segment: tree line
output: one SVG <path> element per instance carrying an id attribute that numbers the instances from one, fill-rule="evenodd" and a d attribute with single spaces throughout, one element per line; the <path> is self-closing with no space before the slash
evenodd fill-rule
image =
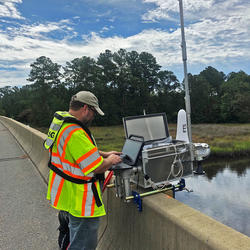
<path id="1" fill-rule="evenodd" d="M 53 62 L 50 58 L 43 56 L 39 57 L 30 65 L 31 69 L 27 80 L 31 83 L 20 87 L 7 86 L 0 89 L 0 114 L 37 127 L 48 127 L 55 111 L 60 110 L 68 110 L 68 106 L 71 96 L 77 92 L 83 90 L 91 91 L 99 98 L 100 107 L 106 112 L 104 117 L 96 117 L 95 125 L 112 125 L 121 124 L 123 116 L 140 115 L 144 113 L 156 113 L 165 112 L 169 122 L 176 122 L 178 110 L 185 107 L 184 97 L 185 93 L 183 83 L 179 81 L 172 71 L 162 70 L 156 59 L 152 54 L 145 52 L 128 51 L 121 49 L 113 53 L 109 49 L 99 55 L 97 59 L 84 56 L 68 62 L 63 66 Z M 250 76 L 242 71 L 226 75 L 210 66 L 197 75 L 188 74 L 190 90 L 192 117 L 192 122 L 197 123 L 243 123 L 250 122 Z"/>

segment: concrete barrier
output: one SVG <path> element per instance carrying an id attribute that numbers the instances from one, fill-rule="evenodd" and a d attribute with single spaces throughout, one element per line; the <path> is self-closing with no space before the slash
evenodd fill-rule
<path id="1" fill-rule="evenodd" d="M 114 189 L 109 189 L 105 195 L 107 200 L 107 218 L 105 218 L 107 226 L 104 234 L 100 238 L 97 250 L 107 249 L 112 250 L 123 250 L 127 249 L 136 250 L 224 250 L 250 250 L 250 238 L 238 232 L 176 200 L 163 194 L 155 195 L 143 198 L 143 210 L 140 214 L 137 209 L 135 204 L 131 203 L 127 204 L 115 197 Z"/>
<path id="2" fill-rule="evenodd" d="M 46 135 L 37 130 L 30 127 L 14 120 L 6 117 L 0 116 L 0 120 L 4 126 L 8 129 L 17 140 L 22 147 L 28 155 L 29 156 L 31 160 L 37 168 L 42 177 L 45 181 L 47 184 L 48 180 L 48 175 L 49 171 L 47 165 L 49 157 L 48 151 L 43 148 L 43 143 L 46 137 Z"/>
<path id="3" fill-rule="evenodd" d="M 163 194 L 150 196 L 143 199 L 143 212 L 139 213 L 134 203 L 126 203 L 115 197 L 114 189 L 106 189 L 103 197 L 107 212 L 107 216 L 102 218 L 99 233 L 99 237 L 98 250 L 145 250 L 149 249 L 158 250 L 250 250 L 250 238 L 195 210 L 182 203 Z M 48 158 L 48 152 L 43 149 L 42 144 L 46 136 L 38 131 L 13 120 L 5 117 L 0 116 L 0 120 L 11 132 L 29 155 L 31 159 L 38 169 L 46 182 L 48 179 L 48 170 L 47 166 Z"/>

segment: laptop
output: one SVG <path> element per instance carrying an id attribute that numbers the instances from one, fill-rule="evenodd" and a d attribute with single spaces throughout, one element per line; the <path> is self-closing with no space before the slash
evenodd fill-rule
<path id="1" fill-rule="evenodd" d="M 123 147 L 122 152 L 121 159 L 122 157 L 122 162 L 116 165 L 116 168 L 125 168 L 129 166 L 133 166 L 136 165 L 137 161 L 143 145 L 143 141 L 138 141 L 130 139 L 126 139 Z"/>

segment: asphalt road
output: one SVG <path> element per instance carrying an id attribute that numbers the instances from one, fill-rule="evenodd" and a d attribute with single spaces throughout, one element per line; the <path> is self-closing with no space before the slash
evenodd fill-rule
<path id="1" fill-rule="evenodd" d="M 5 127 L 0 122 L 0 249 L 5 250 L 44 250 L 46 249 L 51 250 L 58 249 L 57 242 L 58 231 L 57 230 L 58 225 L 56 209 L 51 208 L 46 198 L 47 186 L 37 170 L 15 139 Z"/>

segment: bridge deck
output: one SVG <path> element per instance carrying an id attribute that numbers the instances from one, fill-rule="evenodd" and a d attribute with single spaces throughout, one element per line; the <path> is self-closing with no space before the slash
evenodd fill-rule
<path id="1" fill-rule="evenodd" d="M 46 198 L 46 194 L 47 186 L 43 181 L 37 170 L 10 132 L 0 123 L 0 210 L 0 249 L 10 250 L 17 249 L 29 249 L 33 250 L 46 249 L 58 249 L 57 244 L 57 237 L 58 233 L 57 229 L 58 225 L 56 211 L 50 207 Z"/>

